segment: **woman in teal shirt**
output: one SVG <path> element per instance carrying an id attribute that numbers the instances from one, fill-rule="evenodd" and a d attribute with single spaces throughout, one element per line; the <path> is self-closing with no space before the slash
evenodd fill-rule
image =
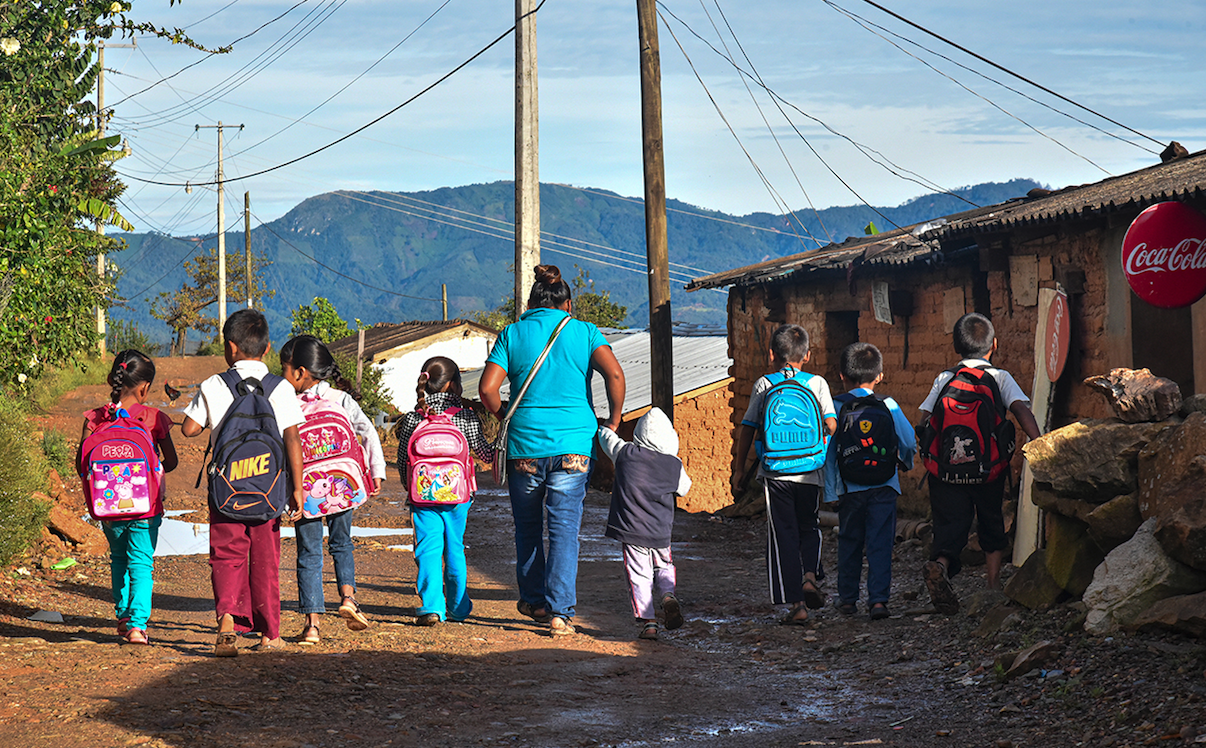
<path id="1" fill-rule="evenodd" d="M 590 380 L 595 370 L 603 375 L 610 413 L 603 425 L 614 430 L 619 426 L 625 392 L 624 373 L 607 343 L 594 324 L 572 319 L 560 334 L 511 419 L 508 432 L 506 475 L 515 526 L 519 612 L 541 622 L 549 622 L 552 635 L 574 633 L 570 619 L 575 614 L 578 538 L 592 450 L 598 425 L 591 400 Z M 542 265 L 535 268 L 536 278 L 527 303 L 530 310 L 501 332 L 489 356 L 478 388 L 483 404 L 500 419 L 506 414 L 498 391 L 505 377 L 517 393 L 558 323 L 573 312 L 569 288 L 556 266 Z M 544 513 L 548 509 L 548 550 L 544 549 Z"/>

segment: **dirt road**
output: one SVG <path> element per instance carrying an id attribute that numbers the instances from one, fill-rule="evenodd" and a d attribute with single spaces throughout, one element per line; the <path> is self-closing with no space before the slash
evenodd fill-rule
<path id="1" fill-rule="evenodd" d="M 484 475 L 466 535 L 474 611 L 467 623 L 415 627 L 414 564 L 404 534 L 357 539 L 358 597 L 374 623 L 366 632 L 350 633 L 336 614 L 330 562 L 322 645 L 262 654 L 243 649 L 233 661 L 212 658 L 213 617 L 206 556 L 158 558 L 151 647 L 120 646 L 112 629 L 107 560 L 95 557 L 62 572 L 42 568 L 37 555 L 6 570 L 0 583 L 0 746 L 71 748 L 141 745 L 181 748 L 349 746 L 641 746 L 668 743 L 699 746 L 892 745 L 909 746 L 1136 745 L 1187 739 L 1206 727 L 1206 649 L 1201 642 L 1146 634 L 1091 639 L 1077 629 L 1074 607 L 1040 615 L 1018 610 L 1003 624 L 976 636 L 983 619 L 963 614 L 949 618 L 926 612 L 919 574 L 923 551 L 919 544 L 898 545 L 891 619 L 876 622 L 822 610 L 809 626 L 780 626 L 766 602 L 762 522 L 679 514 L 673 547 L 687 624 L 656 642 L 636 641 L 617 544 L 602 537 L 607 497 L 592 491 L 582 529 L 577 636 L 557 639 L 515 611 L 514 559 L 508 499 Z M 1005 681 L 993 668 L 994 655 L 1044 640 L 1054 642 L 1058 656 L 1026 677 Z M 182 450 L 182 468 L 173 478 L 169 509 L 198 509 L 204 498 L 191 488 L 203 443 L 195 439 Z M 364 510 L 361 524 L 401 530 L 409 526 L 398 482 L 390 480 L 382 497 Z M 295 602 L 293 541 L 285 540 L 281 569 L 286 639 L 294 641 L 303 624 Z M 100 387 L 67 395 L 46 421 L 47 428 L 78 429 L 77 414 L 104 394 Z M 194 383 L 218 363 L 191 360 L 161 363 L 161 376 L 178 385 Z M 956 583 L 966 602 L 983 583 L 974 568 Z M 63 624 L 27 620 L 37 609 L 60 612 Z M 833 569 L 835 539 L 826 534 L 826 565 Z"/>

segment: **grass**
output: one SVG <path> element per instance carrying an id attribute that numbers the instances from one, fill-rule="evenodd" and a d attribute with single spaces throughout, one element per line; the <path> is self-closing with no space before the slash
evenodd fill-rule
<path id="1" fill-rule="evenodd" d="M 108 374 L 109 364 L 95 357 L 81 357 L 59 368 L 50 368 L 28 388 L 28 400 L 33 411 L 45 413 L 67 392 L 81 386 L 96 384 L 103 384 Z"/>
<path id="2" fill-rule="evenodd" d="M 67 436 L 60 431 L 54 430 L 48 430 L 43 433 L 41 445 L 42 452 L 51 467 L 58 472 L 60 476 L 67 478 L 75 473 L 73 444 L 68 440 Z"/>

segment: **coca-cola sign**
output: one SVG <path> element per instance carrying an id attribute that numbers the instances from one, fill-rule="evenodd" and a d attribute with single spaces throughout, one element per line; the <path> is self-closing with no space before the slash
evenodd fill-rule
<path id="1" fill-rule="evenodd" d="M 1132 223 L 1123 239 L 1122 254 L 1123 269 L 1131 288 L 1140 298 L 1157 307 L 1176 308 L 1190 305 L 1206 295 L 1206 216 L 1179 202 L 1162 202 L 1147 208 Z"/>

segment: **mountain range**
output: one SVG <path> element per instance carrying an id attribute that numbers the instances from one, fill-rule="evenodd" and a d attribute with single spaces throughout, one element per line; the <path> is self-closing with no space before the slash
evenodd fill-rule
<path id="1" fill-rule="evenodd" d="M 277 294 L 262 306 L 277 339 L 288 333 L 291 311 L 321 295 L 331 301 L 345 320 L 359 319 L 363 324 L 440 319 L 441 283 L 447 286 L 449 318 L 497 307 L 512 290 L 514 183 L 501 181 L 411 193 L 338 191 L 309 197 L 280 218 L 251 229 L 252 250 L 269 258 L 264 280 Z M 869 223 L 882 229 L 913 224 L 981 205 L 1001 203 L 1042 185 L 1032 180 L 1018 179 L 1002 183 L 988 183 L 922 196 L 895 207 L 835 207 L 786 215 L 763 213 L 734 216 L 671 200 L 667 202 L 673 319 L 686 322 L 724 324 L 726 293 L 708 290 L 689 293 L 682 288 L 690 279 L 804 251 L 864 234 Z M 603 190 L 556 184 L 541 184 L 542 261 L 558 265 L 567 281 L 576 277 L 575 264 L 588 273 L 596 291 L 609 291 L 612 301 L 628 306 L 628 326 L 643 327 L 648 323 L 643 201 Z M 156 343 L 169 340 L 169 328 L 149 315 L 150 303 L 160 291 L 175 291 L 186 281 L 182 263 L 201 249 L 217 246 L 214 236 L 172 236 L 156 233 L 119 233 L 127 248 L 109 256 L 121 269 L 118 293 L 129 300 L 110 309 L 110 318 L 133 322 Z M 226 237 L 227 252 L 241 263 L 244 235 L 231 232 Z M 228 313 L 244 306 L 244 297 L 228 300 Z"/>

